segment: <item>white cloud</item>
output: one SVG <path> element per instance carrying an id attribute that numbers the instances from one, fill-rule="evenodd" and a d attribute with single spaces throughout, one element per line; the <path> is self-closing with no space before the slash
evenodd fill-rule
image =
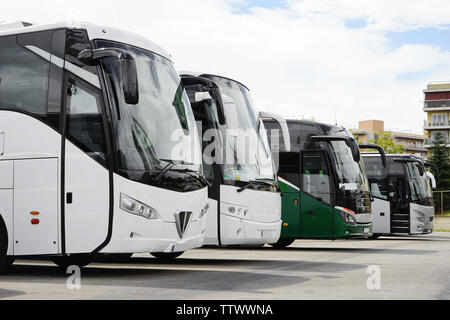
<path id="1" fill-rule="evenodd" d="M 432 46 L 426 45 L 406 45 L 393 50 L 389 48 L 384 30 L 403 30 L 424 26 L 449 23 L 449 4 L 445 1 L 344 1 L 318 0 L 288 1 L 287 9 L 253 9 L 248 13 L 237 13 L 232 8 L 233 0 L 224 0 L 108 1 L 92 1 L 80 0 L 76 2 L 42 0 L 38 1 L 20 1 L 2 5 L 2 17 L 9 20 L 18 19 L 45 22 L 68 19 L 83 20 L 125 29 L 139 33 L 155 41 L 173 54 L 178 69 L 214 72 L 234 77 L 247 85 L 251 90 L 259 108 L 289 116 L 314 118 L 324 122 L 334 122 L 336 114 L 339 123 L 348 126 L 357 126 L 358 120 L 369 119 L 386 120 L 386 127 L 421 132 L 425 115 L 422 110 L 423 90 L 429 80 L 450 80 L 450 54 Z M 359 29 L 346 29 L 345 18 L 367 18 L 371 27 Z M 423 74 L 423 78 L 415 77 L 406 81 L 405 73 Z"/>
<path id="2" fill-rule="evenodd" d="M 372 29 L 396 31 L 402 31 L 413 28 L 422 27 L 427 27 L 446 24 L 450 24 L 449 3 L 445 0 L 430 0 L 426 1 L 420 0 L 349 0 L 286 0 L 290 7 L 300 15 L 304 16 L 313 15 L 327 15 L 346 19 L 357 18 L 363 18 L 367 19 Z"/>

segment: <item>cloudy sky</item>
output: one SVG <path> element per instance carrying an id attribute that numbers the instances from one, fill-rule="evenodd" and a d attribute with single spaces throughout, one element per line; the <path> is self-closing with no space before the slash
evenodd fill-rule
<path id="1" fill-rule="evenodd" d="M 349 128 L 357 127 L 358 121 L 372 119 L 385 120 L 387 129 L 421 133 L 426 115 L 423 111 L 423 90 L 430 81 L 450 81 L 450 2 L 446 0 L 261 0 L 145 0 L 83 0 L 71 1 L 51 0 L 29 1 L 17 0 L 3 3 L 0 20 L 21 20 L 41 23 L 65 20 L 81 20 L 129 30 L 144 35 L 161 45 L 171 53 L 178 69 L 217 73 L 233 77 L 246 84 L 251 90 L 258 109 L 275 112 L 287 117 L 308 118 L 331 123 L 337 122 Z"/>

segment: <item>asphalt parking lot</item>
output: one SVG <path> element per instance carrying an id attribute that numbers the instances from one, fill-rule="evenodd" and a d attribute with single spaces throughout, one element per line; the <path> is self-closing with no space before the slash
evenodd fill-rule
<path id="1" fill-rule="evenodd" d="M 10 275 L 0 276 L 0 299 L 218 299 L 222 300 L 233 299 L 269 300 L 278 299 L 450 299 L 450 233 L 436 233 L 431 235 L 415 237 L 388 237 L 377 240 L 327 241 L 298 241 L 287 249 L 278 250 L 267 247 L 256 249 L 199 249 L 188 252 L 171 264 L 162 263 L 146 254 L 135 255 L 128 261 L 121 263 L 94 263 L 81 270 L 81 288 L 70 290 L 67 285 L 68 276 L 49 261 L 17 260 Z"/>

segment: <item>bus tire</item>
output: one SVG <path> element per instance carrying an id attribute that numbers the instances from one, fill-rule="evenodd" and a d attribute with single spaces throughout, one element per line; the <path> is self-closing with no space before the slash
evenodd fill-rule
<path id="1" fill-rule="evenodd" d="M 373 234 L 373 235 L 368 238 L 368 239 L 372 240 L 376 240 L 382 235 L 377 234 Z"/>
<path id="2" fill-rule="evenodd" d="M 6 273 L 6 272 L 10 270 L 11 266 L 14 262 L 14 258 L 10 256 L 7 256 L 8 244 L 8 236 L 6 227 L 3 221 L 0 216 L 0 274 Z"/>
<path id="3" fill-rule="evenodd" d="M 164 261 L 170 261 L 175 259 L 183 254 L 185 252 L 178 252 L 166 253 L 158 252 L 149 253 L 159 260 Z"/>
<path id="4" fill-rule="evenodd" d="M 270 244 L 273 248 L 280 249 L 285 248 L 289 246 L 293 243 L 294 243 L 295 239 L 289 238 L 280 238 L 277 243 Z"/>
<path id="5" fill-rule="evenodd" d="M 60 268 L 66 271 L 69 266 L 77 266 L 81 268 L 86 266 L 90 264 L 92 259 L 92 256 L 87 254 L 82 254 L 82 255 L 60 256 L 56 257 L 52 257 L 52 261 Z"/>

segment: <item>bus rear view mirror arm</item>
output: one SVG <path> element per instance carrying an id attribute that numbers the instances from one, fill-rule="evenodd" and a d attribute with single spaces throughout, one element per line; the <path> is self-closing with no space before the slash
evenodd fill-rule
<path id="1" fill-rule="evenodd" d="M 136 105 L 139 103 L 139 91 L 136 62 L 132 56 L 124 50 L 116 48 L 102 48 L 94 50 L 87 48 L 79 53 L 78 58 L 80 61 L 88 65 L 96 65 L 103 59 L 113 57 L 118 59 L 118 64 L 123 92 L 125 101 L 127 104 Z"/>
<path id="2" fill-rule="evenodd" d="M 359 147 L 355 139 L 345 136 L 312 136 L 311 138 L 313 142 L 326 142 L 330 143 L 334 141 L 342 141 L 346 143 L 346 144 L 351 150 L 354 161 L 359 163 L 361 159 L 361 155 Z"/>
<path id="3" fill-rule="evenodd" d="M 427 167 L 431 167 L 435 171 L 436 177 L 436 178 L 440 178 L 439 177 L 440 172 L 438 166 L 436 164 L 428 162 L 424 162 L 424 166 Z"/>
<path id="4" fill-rule="evenodd" d="M 291 152 L 291 145 L 290 134 L 288 126 L 286 120 L 282 117 L 276 114 L 268 112 L 260 112 L 260 117 L 263 118 L 270 118 L 276 121 L 280 124 L 284 141 L 285 145 L 285 151 L 287 152 Z"/>
<path id="5" fill-rule="evenodd" d="M 374 149 L 378 151 L 380 153 L 384 169 L 385 168 L 387 167 L 387 162 L 386 155 L 384 150 L 381 146 L 373 144 L 362 144 L 358 146 L 361 148 L 359 149 Z"/>

